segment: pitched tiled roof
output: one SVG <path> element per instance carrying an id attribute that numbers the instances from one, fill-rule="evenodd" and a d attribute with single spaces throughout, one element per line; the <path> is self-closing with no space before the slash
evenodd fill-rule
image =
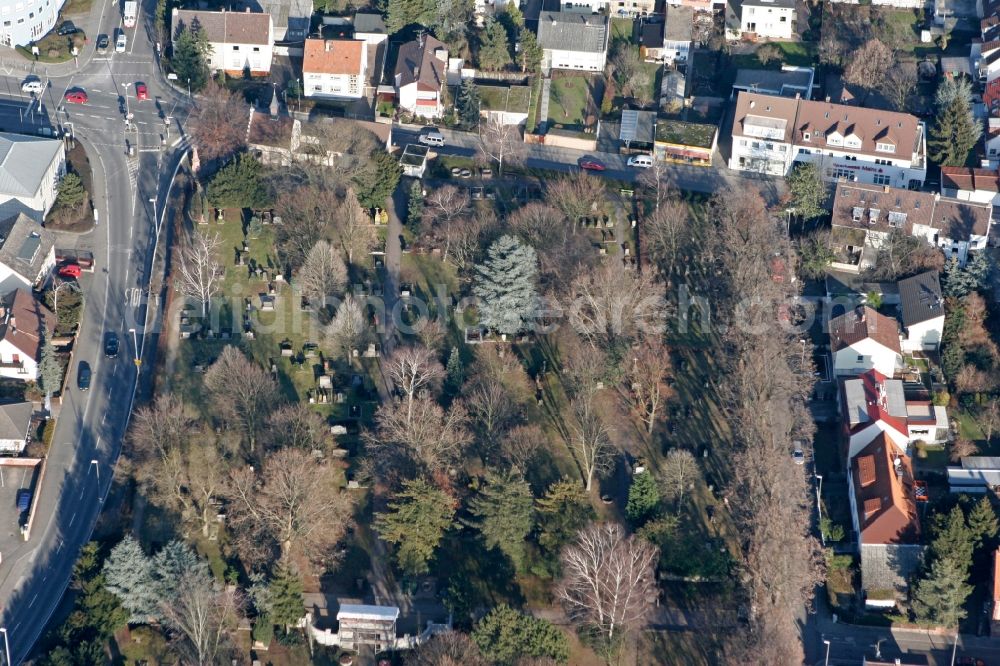
<path id="1" fill-rule="evenodd" d="M 997 170 L 989 169 L 962 167 L 943 167 L 941 169 L 941 185 L 943 189 L 952 189 L 968 191 L 977 191 L 1000 192 L 1000 174 Z"/>
<path id="2" fill-rule="evenodd" d="M 836 104 L 823 101 L 800 100 L 793 142 L 820 147 L 827 145 L 824 138 L 835 132 L 844 137 L 854 134 L 862 143 L 856 150 L 841 145 L 836 148 L 841 151 L 892 156 L 910 160 L 921 136 L 919 121 L 914 115 Z M 876 144 L 891 144 L 894 149 L 890 152 L 876 151 Z M 805 141 L 804 132 L 810 133 L 810 140 Z"/>
<path id="3" fill-rule="evenodd" d="M 829 323 L 829 332 L 831 340 L 831 351 L 836 352 L 866 339 L 871 339 L 885 347 L 897 353 L 901 352 L 899 337 L 899 328 L 896 320 L 881 314 L 867 305 L 863 305 L 838 317 L 831 319 Z"/>
<path id="4" fill-rule="evenodd" d="M 907 414 L 905 396 L 902 381 L 887 378 L 876 370 L 871 370 L 855 378 L 845 379 L 842 383 L 842 395 L 844 410 L 845 428 L 848 434 L 854 435 L 874 424 L 881 423 L 889 426 L 903 437 L 907 437 Z"/>
<path id="5" fill-rule="evenodd" d="M 882 433 L 858 453 L 850 464 L 862 544 L 888 544 L 915 543 L 919 537 L 920 528 L 913 488 L 913 477 L 910 459 L 899 453 L 897 448 Z"/>
<path id="6" fill-rule="evenodd" d="M 938 271 L 934 270 L 919 274 L 899 281 L 900 307 L 903 325 L 907 327 L 944 316 L 943 301 Z"/>
<path id="7" fill-rule="evenodd" d="M 400 46 L 396 62 L 395 75 L 398 88 L 417 82 L 419 88 L 429 90 L 439 90 L 446 79 L 446 74 L 448 54 L 446 46 L 434 37 L 426 35 L 419 39 L 408 42 Z"/>
<path id="8" fill-rule="evenodd" d="M 364 41 L 356 40 L 326 40 L 309 38 L 305 42 L 303 64 L 303 72 L 340 75 L 360 75 L 362 61 L 365 56 L 366 45 Z"/>
<path id="9" fill-rule="evenodd" d="M 173 29 L 175 34 L 196 24 L 204 31 L 207 41 L 211 43 L 270 45 L 272 20 L 269 13 L 220 11 L 174 10 L 173 21 Z"/>
<path id="10" fill-rule="evenodd" d="M 0 439 L 21 441 L 26 439 L 34 410 L 31 402 L 18 402 L 0 405 Z"/>
<path id="11" fill-rule="evenodd" d="M 17 289 L 3 297 L 4 311 L 0 320 L 0 339 L 8 341 L 29 358 L 39 360 L 42 331 L 47 330 L 49 334 L 54 333 L 55 317 L 52 312 L 28 291 L 21 289 Z"/>
<path id="12" fill-rule="evenodd" d="M 542 12 L 538 20 L 538 44 L 544 49 L 599 53 L 606 51 L 608 41 L 608 18 L 601 14 L 591 14 L 579 12 Z"/>
<path id="13" fill-rule="evenodd" d="M 797 99 L 745 92 L 740 92 L 737 99 L 733 136 L 738 137 L 771 138 L 790 144 L 798 103 Z"/>

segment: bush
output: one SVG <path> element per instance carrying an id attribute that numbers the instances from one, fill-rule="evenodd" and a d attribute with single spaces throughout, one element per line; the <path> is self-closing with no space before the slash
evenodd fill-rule
<path id="1" fill-rule="evenodd" d="M 928 443 L 922 440 L 918 440 L 914 444 L 915 449 L 917 458 L 922 459 L 926 459 L 928 456 Z"/>
<path id="2" fill-rule="evenodd" d="M 946 391 L 942 390 L 934 393 L 932 397 L 932 404 L 935 406 L 947 406 L 950 404 L 951 398 L 950 394 Z"/>
<path id="3" fill-rule="evenodd" d="M 253 640 L 260 643 L 266 647 L 270 645 L 274 638 L 274 625 L 271 619 L 268 615 L 263 615 L 258 618 L 254 625 L 252 633 Z"/>

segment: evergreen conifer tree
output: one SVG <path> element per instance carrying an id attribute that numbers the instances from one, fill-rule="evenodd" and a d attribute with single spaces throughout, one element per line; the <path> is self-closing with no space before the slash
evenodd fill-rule
<path id="1" fill-rule="evenodd" d="M 932 566 L 928 576 L 919 582 L 914 595 L 913 608 L 920 621 L 954 629 L 966 615 L 964 604 L 972 590 L 972 586 L 966 583 L 967 569 L 953 557 L 943 557 L 937 559 Z"/>
<path id="2" fill-rule="evenodd" d="M 627 519 L 635 526 L 640 526 L 648 520 L 656 510 L 660 501 L 660 495 L 658 485 L 649 470 L 633 475 L 625 510 Z"/>
<path id="3" fill-rule="evenodd" d="M 467 129 L 471 129 L 477 127 L 480 121 L 481 103 L 479 90 L 472 79 L 464 79 L 459 90 L 456 102 L 459 119 L 462 126 Z"/>
<path id="4" fill-rule="evenodd" d="M 503 235 L 489 247 L 486 262 L 476 266 L 477 276 L 474 293 L 479 300 L 478 309 L 481 325 L 502 334 L 512 335 L 528 328 L 534 316 L 538 302 L 536 283 L 538 271 L 537 255 L 531 246 L 523 245 L 515 236 Z"/>
<path id="5" fill-rule="evenodd" d="M 928 152 L 931 159 L 943 166 L 963 166 L 982 132 L 982 128 L 973 116 L 967 100 L 957 95 L 948 105 L 940 109 L 928 140 Z"/>
<path id="6" fill-rule="evenodd" d="M 503 25 L 495 19 L 491 18 L 486 21 L 481 36 L 481 42 L 479 50 L 479 63 L 481 68 L 490 71 L 501 70 L 511 63 L 510 48 L 507 32 Z"/>
<path id="7" fill-rule="evenodd" d="M 518 570 L 523 565 L 525 553 L 525 538 L 532 528 L 533 522 L 533 498 L 528 484 L 520 477 L 511 474 L 503 475 L 488 472 L 485 485 L 481 490 L 469 503 L 469 510 L 474 518 L 469 524 L 480 531 L 488 548 L 498 548 L 507 555 Z"/>
<path id="8" fill-rule="evenodd" d="M 161 618 L 159 603 L 151 562 L 142 549 L 141 545 L 130 535 L 126 535 L 110 552 L 104 564 L 103 569 L 106 589 L 118 598 L 123 606 L 130 614 L 130 623 L 147 623 Z"/>

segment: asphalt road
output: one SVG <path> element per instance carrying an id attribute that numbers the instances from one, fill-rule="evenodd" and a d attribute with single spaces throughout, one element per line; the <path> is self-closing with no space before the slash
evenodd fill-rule
<path id="1" fill-rule="evenodd" d="M 134 362 L 141 354 L 149 367 L 154 343 L 142 354 L 145 339 L 146 302 L 156 223 L 184 143 L 177 143 L 187 111 L 187 97 L 174 92 L 159 75 L 152 44 L 145 37 L 144 19 L 153 3 L 147 3 L 136 29 L 128 31 L 129 52 L 95 56 L 76 74 L 45 80 L 46 90 L 36 99 L 19 91 L 23 75 L 0 77 L 0 125 L 4 130 L 35 133 L 43 126 L 71 132 L 85 147 L 93 170 L 93 197 L 100 224 L 77 240 L 95 253 L 96 271 L 81 278 L 86 307 L 54 438 L 49 453 L 30 540 L 11 552 L 4 552 L 0 573 L 0 606 L 12 663 L 26 659 L 67 587 L 79 548 L 89 539 L 107 493 L 135 395 L 139 366 Z M 76 375 L 80 360 L 89 362 L 94 372 L 89 392 L 76 389 Z M 99 31 L 111 35 L 120 21 L 117 3 L 108 3 Z M 104 332 L 117 331 L 122 343 L 117 359 L 103 357 Z M 63 94 L 70 89 L 85 89 L 90 101 L 82 106 L 63 102 Z M 151 99 L 141 102 L 135 99 L 135 82 L 145 82 Z M 163 119 L 170 114 L 175 120 L 168 133 Z M 126 126 L 126 104 L 132 116 L 131 129 Z"/>

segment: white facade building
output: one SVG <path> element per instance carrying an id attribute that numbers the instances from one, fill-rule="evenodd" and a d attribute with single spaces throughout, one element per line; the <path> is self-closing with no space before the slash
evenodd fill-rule
<path id="1" fill-rule="evenodd" d="M 176 8 L 173 12 L 172 35 L 184 30 L 199 28 L 203 31 L 210 47 L 209 66 L 212 71 L 224 71 L 236 77 L 248 70 L 253 75 L 269 74 L 273 55 L 274 33 L 272 17 L 267 13 L 180 10 Z"/>
<path id="2" fill-rule="evenodd" d="M 834 362 L 834 374 L 838 376 L 859 375 L 873 369 L 887 377 L 893 377 L 897 369 L 902 367 L 902 360 L 898 324 L 896 320 L 881 314 L 869 306 L 860 306 L 829 321 L 830 347 Z"/>
<path id="3" fill-rule="evenodd" d="M 30 291 L 23 289 L 17 289 L 3 297 L 0 309 L 0 376 L 24 381 L 37 380 L 42 341 L 40 332 L 46 330 L 50 336 L 54 332 L 55 315 L 33 297 Z"/>
<path id="4" fill-rule="evenodd" d="M 937 351 L 942 338 L 945 318 L 944 304 L 938 271 L 929 271 L 899 281 L 900 311 L 903 325 L 902 350 L 910 352 L 915 351 Z"/>
<path id="5" fill-rule="evenodd" d="M 432 36 L 423 35 L 416 40 L 403 44 L 399 49 L 394 78 L 394 84 L 399 108 L 423 118 L 437 118 L 443 115 L 442 93 L 447 80 L 448 51 L 444 44 Z"/>
<path id="6" fill-rule="evenodd" d="M 538 23 L 538 43 L 543 49 L 542 66 L 544 70 L 555 69 L 598 72 L 603 70 L 606 62 L 608 45 L 610 37 L 609 22 L 606 15 L 583 14 L 568 12 L 541 12 Z"/>
<path id="7" fill-rule="evenodd" d="M 3 0 L 0 4 L 0 46 L 24 46 L 41 38 L 55 28 L 60 10 L 66 0 L 37 0 L 26 2 L 22 0 Z"/>
<path id="8" fill-rule="evenodd" d="M 737 6 L 733 1 L 727 7 L 727 36 L 731 39 L 740 39 L 744 37 L 784 40 L 791 39 L 795 31 L 796 9 L 794 0 L 745 0 Z"/>
<path id="9" fill-rule="evenodd" d="M 55 259 L 54 240 L 52 233 L 22 213 L 8 219 L 0 221 L 0 293 L 8 293 L 15 289 L 29 290 L 41 287 L 49 276 L 56 263 Z"/>
<path id="10" fill-rule="evenodd" d="M 0 219 L 6 219 L 22 213 L 40 223 L 54 205 L 59 183 L 65 173 L 65 149 L 62 141 L 18 134 L 0 133 Z"/>
<path id="11" fill-rule="evenodd" d="M 31 422 L 34 411 L 32 403 L 27 401 L 0 405 L 0 454 L 7 455 L 20 455 L 25 449 L 29 439 Z"/>
<path id="12" fill-rule="evenodd" d="M 740 91 L 737 100 L 730 168 L 786 176 L 797 162 L 813 162 L 819 165 L 824 178 L 829 181 L 841 180 L 904 188 L 922 186 L 927 168 L 925 125 L 912 115 L 809 100 L 783 98 Z"/>
<path id="13" fill-rule="evenodd" d="M 355 99 L 364 97 L 368 70 L 366 42 L 358 40 L 338 40 L 306 39 L 305 44 L 303 62 L 303 88 L 305 97 L 341 99 Z"/>

